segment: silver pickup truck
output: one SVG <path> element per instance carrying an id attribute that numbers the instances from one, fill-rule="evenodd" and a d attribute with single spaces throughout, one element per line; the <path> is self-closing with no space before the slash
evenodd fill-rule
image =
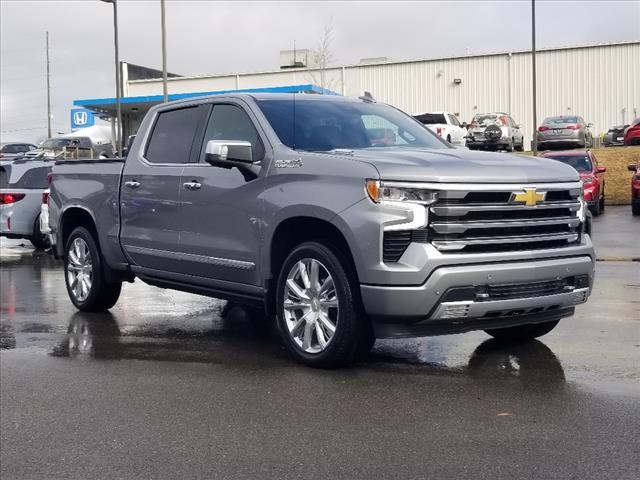
<path id="1" fill-rule="evenodd" d="M 64 267 L 69 298 L 79 310 L 94 311 L 112 308 L 119 296 L 122 282 L 138 278 L 148 284 L 230 300 L 264 312 L 264 321 L 273 318 L 292 357 L 311 366 L 334 367 L 348 364 L 369 350 L 376 339 L 456 333 L 480 329 L 504 341 L 526 341 L 545 334 L 589 297 L 594 275 L 594 250 L 585 226 L 586 212 L 577 171 L 555 160 L 453 149 L 405 113 L 367 97 L 352 99 L 336 96 L 269 94 L 237 94 L 175 102 L 152 108 L 145 118 L 125 160 L 60 161 L 55 165 L 50 197 L 50 223 Z"/>

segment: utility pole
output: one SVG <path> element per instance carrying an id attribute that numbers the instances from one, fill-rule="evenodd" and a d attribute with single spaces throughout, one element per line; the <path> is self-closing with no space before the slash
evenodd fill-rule
<path id="1" fill-rule="evenodd" d="M 47 89 L 47 138 L 52 138 L 51 119 L 51 110 L 50 87 L 50 70 L 49 47 L 49 33 L 47 30 L 46 35 L 46 67 Z"/>
<path id="2" fill-rule="evenodd" d="M 116 90 L 116 110 L 117 122 L 115 131 L 116 135 L 116 144 L 115 146 L 117 155 L 120 155 L 122 151 L 122 122 L 121 99 L 121 95 L 122 91 L 121 87 L 121 68 L 119 58 L 118 26 L 117 7 L 117 0 L 100 0 L 106 3 L 111 3 L 113 7 L 114 35 L 115 56 Z"/>
<path id="3" fill-rule="evenodd" d="M 166 46 L 166 35 L 165 12 L 165 0 L 160 0 L 161 6 L 161 22 L 162 44 L 162 51 L 163 85 L 163 102 L 167 103 L 168 101 L 167 69 Z"/>
<path id="4" fill-rule="evenodd" d="M 533 113 L 533 135 L 532 142 L 533 156 L 537 155 L 537 108 L 536 75 L 536 46 L 535 42 L 536 38 L 535 29 L 535 0 L 531 0 L 532 37 L 532 81 Z"/>

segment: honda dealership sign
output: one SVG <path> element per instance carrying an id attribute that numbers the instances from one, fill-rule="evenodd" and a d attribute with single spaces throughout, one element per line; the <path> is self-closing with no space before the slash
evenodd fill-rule
<path id="1" fill-rule="evenodd" d="M 85 109 L 71 109 L 71 130 L 89 127 L 95 125 L 95 119 L 94 114 L 91 110 Z"/>

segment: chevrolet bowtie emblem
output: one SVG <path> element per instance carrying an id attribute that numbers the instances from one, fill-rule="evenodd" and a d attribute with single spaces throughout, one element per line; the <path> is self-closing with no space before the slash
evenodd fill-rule
<path id="1" fill-rule="evenodd" d="M 527 206 L 533 206 L 544 201 L 546 194 L 545 192 L 537 192 L 535 188 L 524 188 L 524 192 L 520 193 L 516 192 L 512 192 L 510 202 L 513 203 L 523 203 Z"/>

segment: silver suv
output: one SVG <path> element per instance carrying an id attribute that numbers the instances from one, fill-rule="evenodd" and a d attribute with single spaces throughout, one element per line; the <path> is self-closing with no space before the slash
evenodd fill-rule
<path id="1" fill-rule="evenodd" d="M 476 150 L 502 150 L 511 151 L 515 150 L 520 151 L 524 151 L 524 138 L 520 126 L 508 114 L 500 112 L 490 113 L 477 114 L 473 119 L 469 127 L 466 144 L 469 149 Z"/>

